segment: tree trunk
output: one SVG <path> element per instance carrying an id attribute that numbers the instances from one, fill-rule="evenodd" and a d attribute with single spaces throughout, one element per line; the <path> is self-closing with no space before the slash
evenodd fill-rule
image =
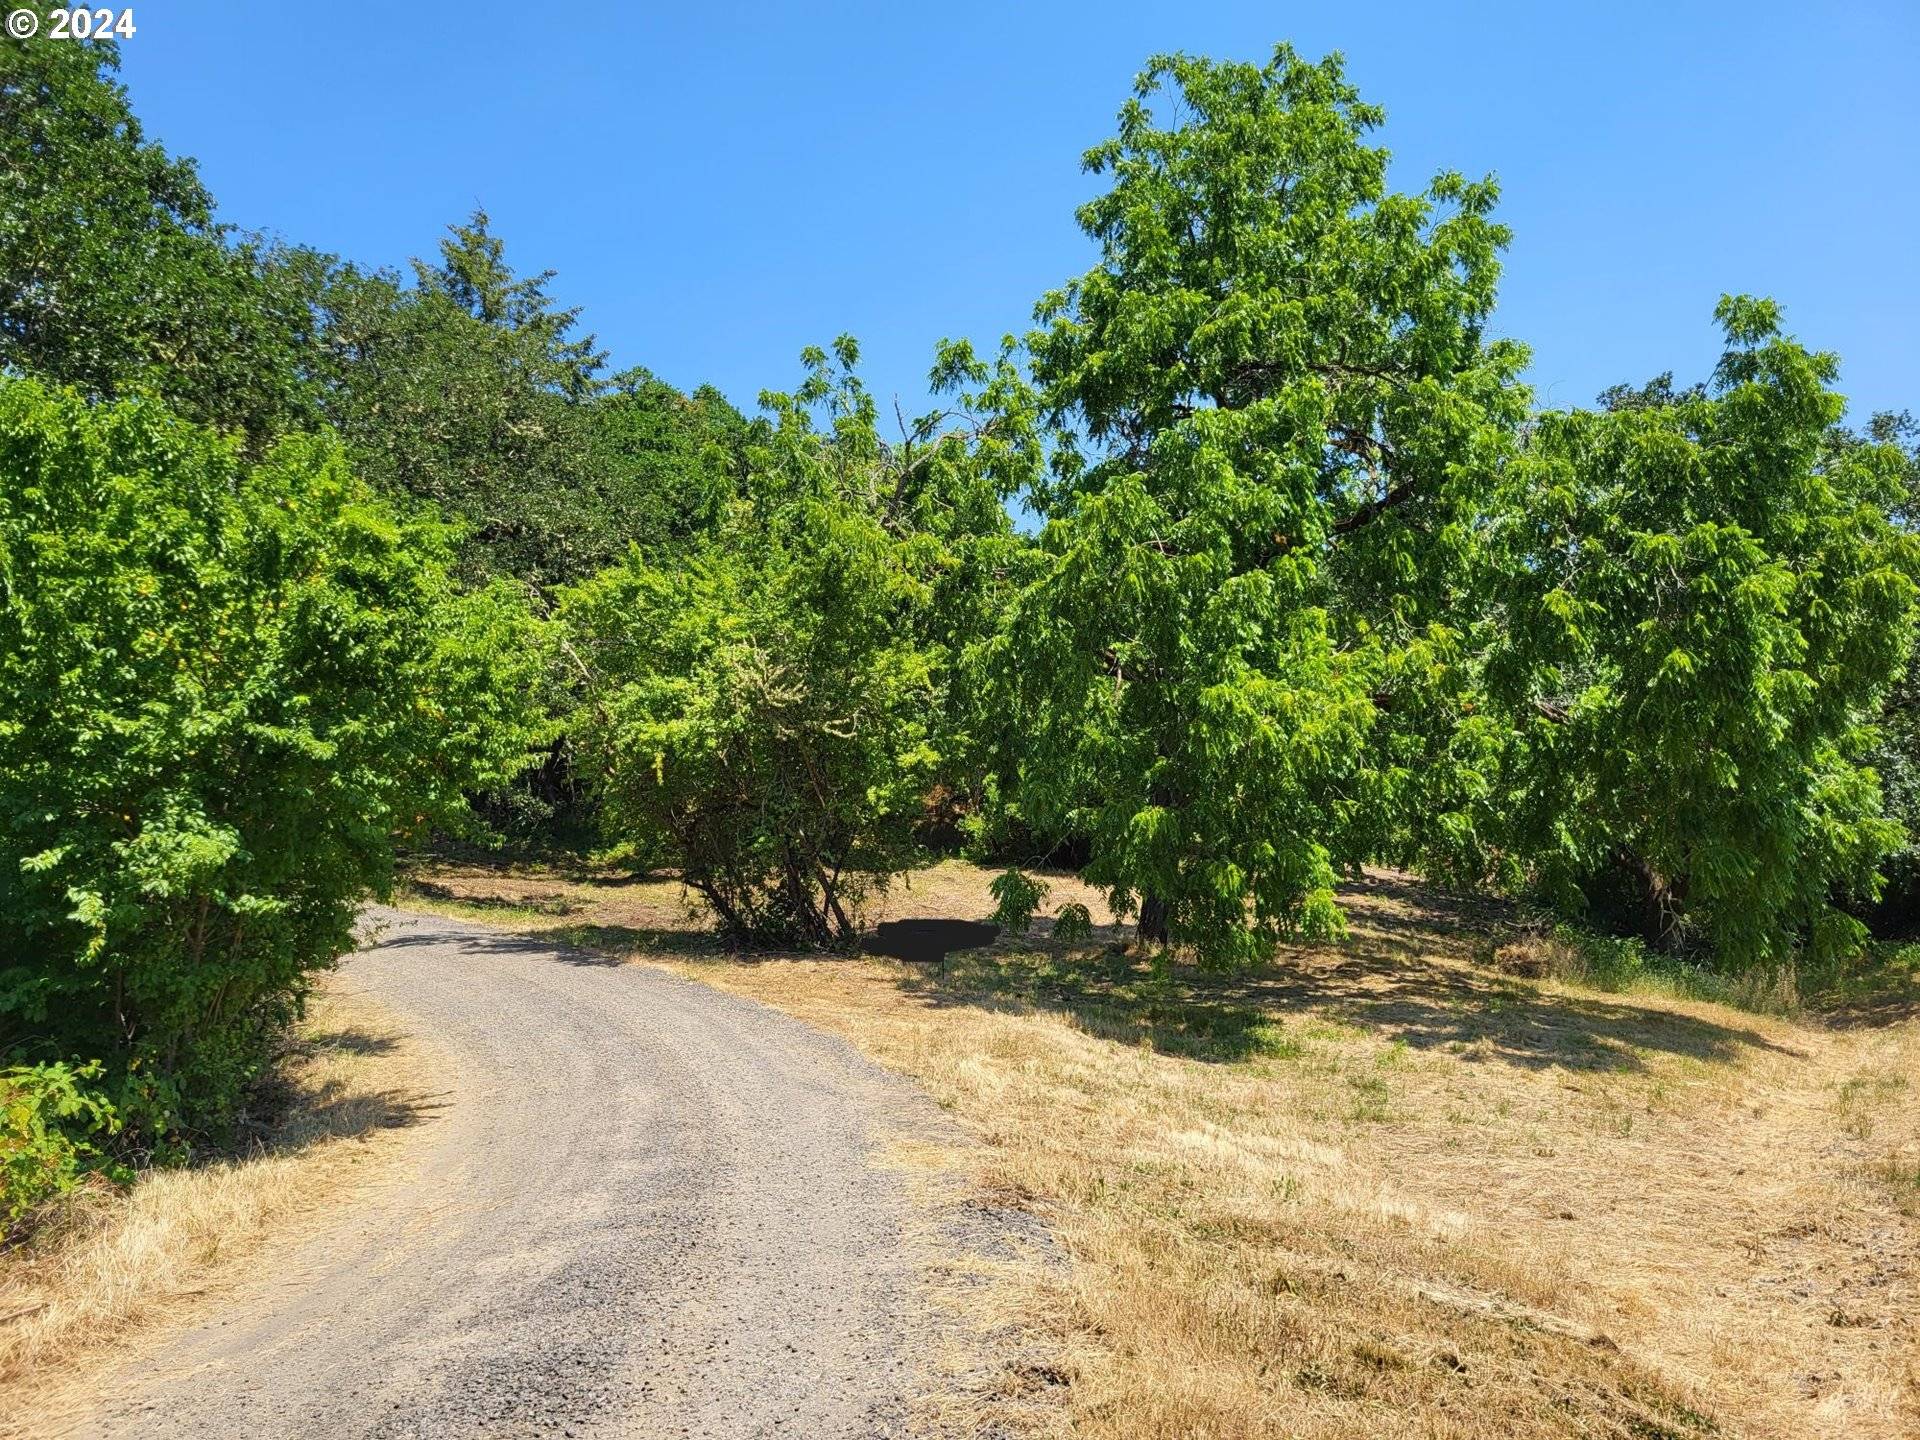
<path id="1" fill-rule="evenodd" d="M 1138 938 L 1142 943 L 1163 946 L 1168 943 L 1168 905 L 1164 897 L 1151 891 L 1143 895 L 1137 928 Z"/>
<path id="2" fill-rule="evenodd" d="M 1641 936 L 1650 949 L 1662 953 L 1671 953 L 1677 949 L 1680 936 L 1679 916 L 1685 887 L 1684 880 L 1677 882 L 1670 881 L 1645 860 L 1629 850 L 1622 849 L 1617 852 L 1620 862 L 1634 875 L 1640 890 Z"/>
<path id="3" fill-rule="evenodd" d="M 851 945 L 858 937 L 858 932 L 837 898 L 838 869 L 830 876 L 823 865 L 816 859 L 814 866 L 826 908 L 838 929 L 833 938 L 838 944 Z"/>

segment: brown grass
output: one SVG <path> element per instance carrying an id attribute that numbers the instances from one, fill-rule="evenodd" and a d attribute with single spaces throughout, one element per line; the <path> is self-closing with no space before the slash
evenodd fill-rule
<path id="1" fill-rule="evenodd" d="M 1092 946 L 1067 954 L 1030 941 L 918 960 L 723 956 L 689 928 L 673 886 L 470 870 L 434 873 L 438 904 L 631 952 L 799 1015 L 919 1080 L 977 1139 L 977 1184 L 1045 1217 L 1071 1261 L 1053 1273 L 1026 1266 L 997 1277 L 999 1305 L 1017 1304 L 1054 1350 L 1046 1364 L 1025 1357 L 1001 1379 L 1002 1420 L 1100 1437 L 1915 1436 L 1920 1417 L 1920 1020 L 1900 1009 L 1844 1024 L 1767 1016 L 1661 995 L 1606 995 L 1563 980 L 1518 978 L 1486 964 L 1485 917 L 1436 902 L 1400 877 L 1381 875 L 1349 890 L 1350 942 L 1293 952 L 1263 971 L 1218 978 Z M 982 872 L 949 863 L 895 894 L 883 919 L 923 957 L 965 941 L 990 907 Z M 1058 879 L 1048 908 L 1087 893 Z M 1065 1391 L 1064 1407 L 1034 1407 L 1035 1397 Z"/>
<path id="2" fill-rule="evenodd" d="M 216 1292 L 267 1242 L 280 1242 L 392 1157 L 395 1132 L 414 1118 L 422 1104 L 416 1083 L 426 1064 L 419 1043 L 396 1033 L 376 1006 L 335 986 L 316 997 L 300 1045 L 284 1069 L 285 1109 L 254 1154 L 187 1169 L 149 1172 L 124 1192 L 102 1187 L 80 1194 L 37 1228 L 27 1243 L 0 1255 L 0 1435 L 13 1432 L 5 1417 L 33 1414 L 39 1421 L 84 1390 L 91 1367 L 158 1317 L 176 1318 L 198 1297 Z"/>

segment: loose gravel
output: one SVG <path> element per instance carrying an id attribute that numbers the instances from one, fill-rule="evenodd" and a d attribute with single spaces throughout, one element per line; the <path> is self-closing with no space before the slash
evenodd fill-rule
<path id="1" fill-rule="evenodd" d="M 836 1040 L 760 1006 L 670 974 L 442 918 L 376 910 L 366 946 L 343 965 L 344 979 L 429 1037 L 450 1062 L 444 1092 L 422 1104 L 409 1162 L 291 1251 L 274 1255 L 228 1299 L 120 1375 L 82 1433 L 105 1437 L 465 1437 L 469 1436 L 886 1437 L 905 1435 L 913 1385 L 914 1271 L 901 1238 L 907 1200 L 899 1178 L 874 1163 L 880 1135 L 942 1123 L 931 1103 Z"/>

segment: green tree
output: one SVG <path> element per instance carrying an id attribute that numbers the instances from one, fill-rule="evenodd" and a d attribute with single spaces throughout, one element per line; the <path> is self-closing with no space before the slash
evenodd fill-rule
<path id="1" fill-rule="evenodd" d="M 586 468 L 605 492 L 602 510 L 606 535 L 598 549 L 609 561 L 620 557 L 630 543 L 657 554 L 691 543 L 714 530 L 742 481 L 753 427 L 715 387 L 701 386 L 688 395 L 640 368 L 617 374 L 607 392 L 594 403 L 588 425 Z"/>
<path id="2" fill-rule="evenodd" d="M 1888 692 L 1879 717 L 1879 740 L 1868 760 L 1881 782 L 1887 816 L 1899 822 L 1907 835 L 1903 845 L 1882 864 L 1888 885 L 1878 906 L 1860 906 L 1878 933 L 1912 935 L 1920 921 L 1920 666 L 1911 650 L 1905 667 Z M 1836 432 L 1833 443 L 1842 450 L 1861 446 L 1894 447 L 1903 457 L 1900 500 L 1891 508 L 1894 524 L 1909 535 L 1920 525 L 1920 427 L 1909 412 L 1875 413 L 1863 429 Z"/>
<path id="3" fill-rule="evenodd" d="M 1526 404 L 1522 348 L 1485 336 L 1506 229 L 1493 222 L 1494 184 L 1441 174 L 1421 197 L 1387 192 L 1386 153 L 1363 142 L 1382 117 L 1346 83 L 1338 57 L 1310 64 L 1282 46 L 1266 66 L 1161 57 L 1141 77 L 1114 139 L 1088 152 L 1086 167 L 1112 184 L 1079 212 L 1100 263 L 1040 305 L 1028 346 L 1034 396 L 1001 396 L 1010 419 L 1030 407 L 1051 438 L 1051 472 L 1034 487 L 1048 563 L 1015 600 L 991 666 L 1017 756 L 1002 781 L 1039 828 L 1083 833 L 1092 847 L 1087 871 L 1150 941 L 1186 942 L 1216 962 L 1257 958 L 1285 934 L 1333 934 L 1342 924 L 1332 893 L 1338 873 L 1393 846 L 1415 848 L 1457 837 L 1491 749 L 1484 720 L 1471 717 L 1462 607 L 1476 578 L 1476 517 Z"/>
<path id="4" fill-rule="evenodd" d="M 1869 765 L 1876 713 L 1908 656 L 1920 547 L 1889 516 L 1904 502 L 1909 456 L 1887 441 L 1833 442 L 1845 403 L 1832 389 L 1837 362 L 1783 337 L 1771 302 L 1727 297 L 1716 310 L 1728 346 L 1710 385 L 1675 391 L 1669 379 L 1604 395 L 1605 409 L 1540 415 L 1500 507 L 1502 625 L 1487 676 L 1514 729 L 1507 773 L 1485 825 L 1536 868 L 1548 892 L 1577 905 L 1614 873 L 1627 875 L 1647 940 L 1673 947 L 1694 936 L 1730 966 L 1785 963 L 1803 943 L 1823 958 L 1856 944 L 1860 926 L 1830 902 L 1878 892 L 1877 862 L 1901 839 Z"/>
<path id="5" fill-rule="evenodd" d="M 299 255 L 264 246 L 219 223 L 191 161 L 176 159 L 146 138 L 115 75 L 120 56 L 113 42 L 73 43 L 0 39 L 0 367 L 69 384 L 98 399 L 151 391 L 192 420 L 243 431 L 254 444 L 312 417 L 312 398 L 301 372 L 313 325 L 309 267 Z"/>
<path id="6" fill-rule="evenodd" d="M 327 418 L 340 430 L 360 473 L 385 494 L 430 500 L 462 523 L 459 570 L 466 578 L 513 577 L 544 598 L 554 587 L 588 577 L 625 556 L 634 545 L 657 558 L 711 531 L 739 484 L 751 427 L 717 392 L 706 388 L 689 397 L 639 369 L 603 380 L 602 357 L 589 338 L 577 338 L 578 313 L 555 307 L 546 292 L 552 273 L 518 277 L 484 212 L 450 229 L 435 263 L 415 261 L 412 285 L 393 273 L 327 266 L 314 285 L 323 319 L 313 361 Z M 597 819 L 578 782 L 570 742 L 562 732 L 543 761 L 508 787 L 477 798 L 481 815 L 512 846 L 577 847 L 597 839 Z M 555 688 L 547 699 L 564 714 L 570 693 Z"/>
<path id="7" fill-rule="evenodd" d="M 181 422 L 150 399 L 94 408 L 72 392 L 0 377 L 0 928 L 9 948 L 0 978 L 0 1052 L 31 1060 L 105 1059 L 121 1114 L 147 1137 L 215 1120 L 228 1110 L 317 971 L 349 947 L 359 900 L 389 885 L 397 842 L 460 821 L 466 790 L 510 776 L 537 732 L 526 702 L 544 668 L 537 626 L 508 592 L 462 592 L 449 580 L 450 534 L 437 519 L 378 500 L 351 473 L 333 441 L 289 436 L 256 464 L 243 460 L 236 441 Z"/>
<path id="8" fill-rule="evenodd" d="M 872 399 L 851 375 L 857 351 L 846 338 L 837 344 L 838 374 L 820 351 L 808 352 L 809 379 L 794 395 L 763 396 L 774 418 L 750 453 L 749 475 L 716 535 L 665 563 L 639 553 L 565 595 L 560 618 L 586 691 L 573 723 L 616 835 L 673 864 L 730 931 L 764 941 L 847 944 L 858 934 L 865 898 L 924 857 L 916 831 L 952 738 L 948 700 L 957 607 L 942 615 L 938 601 L 965 593 L 974 534 L 1005 541 L 1012 529 L 997 504 L 979 514 L 962 438 L 931 439 L 919 426 L 900 447 L 880 442 Z"/>
<path id="9" fill-rule="evenodd" d="M 578 311 L 555 307 L 546 291 L 553 273 L 516 276 L 483 211 L 444 237 L 437 262 L 415 261 L 412 286 L 395 274 L 340 267 L 324 283 L 318 360 L 327 417 L 344 436 L 364 477 L 384 492 L 427 499 L 464 522 L 463 569 L 472 576 L 513 576 L 543 589 L 586 577 L 625 554 L 630 543 L 658 549 L 711 525 L 736 479 L 747 423 L 712 390 L 692 401 L 639 370 L 608 381 L 592 337 L 577 337 Z"/>
<path id="10" fill-rule="evenodd" d="M 581 483 L 580 462 L 587 450 L 584 403 L 599 392 L 601 357 L 590 341 L 571 338 L 577 316 L 551 307 L 544 290 L 550 276 L 514 277 L 483 212 L 443 238 L 438 264 L 415 261 L 411 288 L 393 273 L 340 268 L 325 285 L 321 358 L 328 418 L 346 440 L 365 479 L 386 493 L 427 499 L 466 524 L 462 558 L 469 575 L 515 576 L 541 586 L 586 574 L 609 557 L 604 546 L 581 546 L 594 527 L 592 491 Z"/>

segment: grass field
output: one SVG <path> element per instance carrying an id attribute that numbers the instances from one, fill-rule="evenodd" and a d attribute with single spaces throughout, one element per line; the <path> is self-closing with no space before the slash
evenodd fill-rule
<path id="1" fill-rule="evenodd" d="M 671 882 L 447 865 L 419 873 L 410 901 L 667 965 L 839 1032 L 882 1064 L 916 1077 L 978 1142 L 974 1182 L 1046 1219 L 1069 1258 L 1057 1270 L 1022 1271 L 1010 1303 L 1059 1359 L 1019 1370 L 998 1418 L 1058 1432 L 1100 1437 L 1912 1436 L 1920 1430 L 1920 1022 L 1911 995 L 1859 994 L 1829 1013 L 1760 1015 L 1649 986 L 1627 995 L 1504 974 L 1483 963 L 1487 917 L 1384 873 L 1350 889 L 1351 940 L 1287 953 L 1273 967 L 1228 977 L 1142 963 L 1105 931 L 1072 953 L 1041 939 L 985 944 L 986 873 L 948 862 L 893 894 L 865 957 L 745 956 L 720 952 Z M 1080 898 L 1108 920 L 1096 897 L 1057 877 L 1051 903 Z"/>

